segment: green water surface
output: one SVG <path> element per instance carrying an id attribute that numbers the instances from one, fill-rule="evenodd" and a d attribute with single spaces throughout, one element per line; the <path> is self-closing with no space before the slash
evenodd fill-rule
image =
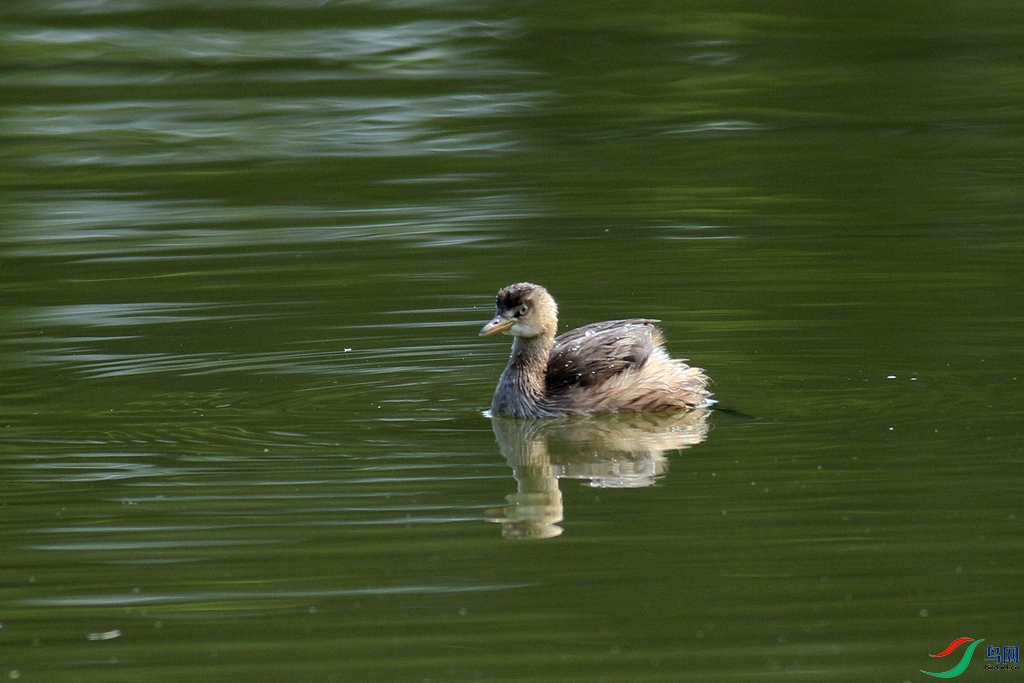
<path id="1" fill-rule="evenodd" d="M 961 657 L 929 658 L 959 636 L 1019 646 L 1024 588 L 1024 9 L 1016 2 L 587 2 L 4 0 L 0 19 L 0 679 L 52 682 L 289 681 L 517 682 L 920 681 Z M 524 279 L 547 285 L 561 305 L 561 329 L 619 317 L 660 317 L 670 351 L 706 369 L 721 407 L 686 424 L 493 425 L 483 414 L 508 353 L 508 339 L 478 339 L 499 287 Z M 960 681 L 1010 679 L 1014 673 L 985 671 L 981 647 Z"/>

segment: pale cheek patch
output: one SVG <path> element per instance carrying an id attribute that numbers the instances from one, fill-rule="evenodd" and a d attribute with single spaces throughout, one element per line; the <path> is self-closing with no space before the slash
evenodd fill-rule
<path id="1" fill-rule="evenodd" d="M 509 331 L 512 335 L 526 338 L 538 336 L 540 334 L 540 330 L 522 322 L 516 322 L 510 329 Z"/>

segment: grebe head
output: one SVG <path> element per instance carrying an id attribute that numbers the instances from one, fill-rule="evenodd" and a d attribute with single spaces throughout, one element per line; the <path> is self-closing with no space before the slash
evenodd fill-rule
<path id="1" fill-rule="evenodd" d="M 504 288 L 497 295 L 495 317 L 480 330 L 480 336 L 490 336 L 500 332 L 527 339 L 542 336 L 549 336 L 553 338 L 557 329 L 557 304 L 544 287 L 530 283 L 517 283 Z"/>

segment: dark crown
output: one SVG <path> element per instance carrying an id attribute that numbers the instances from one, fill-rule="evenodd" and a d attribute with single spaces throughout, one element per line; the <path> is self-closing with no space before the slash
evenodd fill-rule
<path id="1" fill-rule="evenodd" d="M 523 303 L 528 301 L 531 295 L 539 289 L 540 287 L 531 283 L 517 283 L 506 287 L 498 293 L 496 301 L 497 308 L 500 310 L 510 310 L 518 307 Z"/>

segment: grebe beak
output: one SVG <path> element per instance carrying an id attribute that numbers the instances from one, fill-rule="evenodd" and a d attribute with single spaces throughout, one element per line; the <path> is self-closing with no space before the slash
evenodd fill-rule
<path id="1" fill-rule="evenodd" d="M 491 336 L 495 334 L 508 331 L 518 320 L 514 318 L 507 318 L 499 314 L 481 328 L 479 336 Z"/>

